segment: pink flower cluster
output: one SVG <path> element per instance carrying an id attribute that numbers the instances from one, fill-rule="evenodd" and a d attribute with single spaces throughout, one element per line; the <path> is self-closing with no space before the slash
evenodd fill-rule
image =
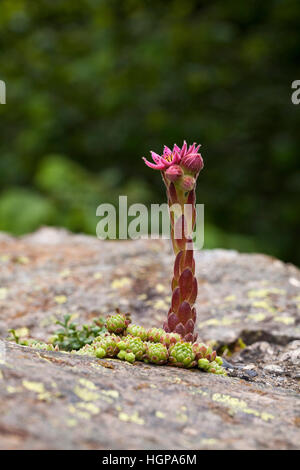
<path id="1" fill-rule="evenodd" d="M 200 153 L 197 152 L 201 146 L 194 143 L 188 147 L 186 141 L 184 141 L 182 148 L 179 147 L 175 144 L 172 150 L 168 147 L 164 146 L 163 154 L 161 155 L 151 151 L 151 155 L 154 163 L 149 162 L 146 158 L 143 158 L 147 166 L 154 169 L 165 171 L 174 166 L 177 174 L 180 173 L 180 167 L 184 168 L 192 173 L 198 173 L 203 167 L 203 160 Z M 172 173 L 170 170 L 170 174 Z"/>

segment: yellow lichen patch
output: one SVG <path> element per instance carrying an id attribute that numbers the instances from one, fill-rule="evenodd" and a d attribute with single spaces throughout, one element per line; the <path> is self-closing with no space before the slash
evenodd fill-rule
<path id="1" fill-rule="evenodd" d="M 120 412 L 119 414 L 119 418 L 121 421 L 130 422 L 140 425 L 143 425 L 144 423 L 144 419 L 139 416 L 138 412 L 135 412 L 131 415 L 129 415 L 123 412 Z"/>
<path id="2" fill-rule="evenodd" d="M 232 301 L 236 300 L 236 296 L 234 295 L 230 295 L 224 298 L 225 303 L 226 302 L 234 302 Z"/>
<path id="3" fill-rule="evenodd" d="M 86 388 L 83 388 L 77 385 L 74 389 L 74 392 L 81 400 L 86 401 L 94 401 L 98 399 L 99 399 L 100 396 L 99 393 L 92 391 Z"/>
<path id="4" fill-rule="evenodd" d="M 26 388 L 26 389 L 40 394 L 45 392 L 44 384 L 39 382 L 32 382 L 25 380 L 23 380 L 22 383 L 23 387 Z"/>
<path id="5" fill-rule="evenodd" d="M 100 413 L 100 408 L 93 403 L 87 403 L 83 401 L 81 401 L 73 405 L 69 405 L 68 408 L 69 412 L 79 418 L 87 419 L 91 419 L 91 416 Z"/>
<path id="6" fill-rule="evenodd" d="M 11 394 L 21 392 L 21 388 L 16 387 L 8 385 L 6 388 L 7 392 Z"/>
<path id="7" fill-rule="evenodd" d="M 278 317 L 280 316 L 276 317 L 275 317 L 274 321 L 282 323 L 286 325 L 290 325 L 295 323 L 295 319 L 293 317 L 285 316 Z"/>
<path id="8" fill-rule="evenodd" d="M 153 306 L 155 308 L 153 309 L 160 310 L 164 310 L 168 309 L 168 304 L 162 299 L 160 299 L 156 301 Z"/>
<path id="9" fill-rule="evenodd" d="M 103 390 L 105 389 L 101 390 L 101 392 L 103 395 L 117 399 L 119 396 L 119 392 L 116 390 Z"/>
<path id="10" fill-rule="evenodd" d="M 16 260 L 17 263 L 26 265 L 27 264 L 29 263 L 29 258 L 25 256 L 19 256 Z"/>
<path id="11" fill-rule="evenodd" d="M 47 402 L 51 401 L 52 397 L 51 393 L 46 391 L 43 393 L 39 393 L 38 395 L 38 399 L 42 401 L 49 401 Z"/>
<path id="12" fill-rule="evenodd" d="M 67 302 L 67 297 L 64 295 L 57 295 L 59 296 L 55 296 L 54 299 L 57 304 L 63 304 Z"/>
<path id="13" fill-rule="evenodd" d="M 146 294 L 142 294 L 138 296 L 137 299 L 138 300 L 142 300 L 140 301 L 145 300 L 147 299 L 147 295 Z"/>
<path id="14" fill-rule="evenodd" d="M 103 276 L 101 272 L 96 272 L 95 274 L 94 272 L 93 278 L 97 280 L 102 279 Z"/>
<path id="15" fill-rule="evenodd" d="M 66 421 L 67 426 L 70 427 L 75 427 L 77 424 L 78 423 L 76 419 L 72 418 L 68 419 Z"/>
<path id="16" fill-rule="evenodd" d="M 222 403 L 229 407 L 231 413 L 233 414 L 239 411 L 244 412 L 242 413 L 253 415 L 267 421 L 274 419 L 274 416 L 268 413 L 259 411 L 248 407 L 246 402 L 237 398 L 224 394 L 216 393 L 212 395 L 212 400 L 217 402 Z"/>
<path id="17" fill-rule="evenodd" d="M 188 421 L 188 416 L 186 414 L 182 413 L 178 413 L 180 412 L 176 413 L 176 421 L 181 422 L 179 423 L 184 423 Z"/>
<path id="18" fill-rule="evenodd" d="M 67 268 L 67 269 L 62 270 L 59 274 L 61 278 L 63 278 L 68 277 L 71 273 L 70 269 Z"/>
<path id="19" fill-rule="evenodd" d="M 80 384 L 87 388 L 91 390 L 97 390 L 97 388 L 95 384 L 91 381 L 88 380 L 84 378 L 80 378 L 79 381 Z"/>
<path id="20" fill-rule="evenodd" d="M 257 322 L 261 322 L 261 321 L 265 320 L 266 316 L 264 313 L 258 312 L 260 313 L 250 314 L 246 317 L 249 318 L 251 320 L 253 320 Z"/>
<path id="21" fill-rule="evenodd" d="M 130 286 L 131 285 L 131 281 L 130 278 L 126 277 L 121 277 L 123 278 L 116 279 L 111 283 L 111 287 L 114 289 L 120 289 L 124 287 Z"/>
<path id="22" fill-rule="evenodd" d="M 3 374 L 1 370 L 0 371 L 0 380 L 3 380 Z"/>
<path id="23" fill-rule="evenodd" d="M 159 283 L 155 286 L 156 291 L 159 293 L 161 293 L 165 291 L 166 289 L 164 285 Z"/>
<path id="24" fill-rule="evenodd" d="M 78 417 L 85 419 L 89 419 L 91 418 L 91 414 L 90 413 L 86 411 L 78 410 L 75 406 L 71 405 L 70 404 L 68 408 L 70 413 L 76 415 Z"/>
<path id="25" fill-rule="evenodd" d="M 215 318 L 212 318 L 203 322 L 199 323 L 198 326 L 199 328 L 203 328 L 205 326 L 227 326 L 236 323 L 240 322 L 240 319 L 236 318 L 224 317 L 219 319 Z"/>
<path id="26" fill-rule="evenodd" d="M 202 396 L 207 396 L 208 394 L 208 393 L 200 389 L 197 389 L 190 392 L 193 395 L 198 394 Z"/>
<path id="27" fill-rule="evenodd" d="M 3 287 L 1 288 L 0 289 L 0 300 L 5 300 L 7 296 L 8 290 L 7 288 Z"/>
<path id="28" fill-rule="evenodd" d="M 80 402 L 76 404 L 77 407 L 85 410 L 91 414 L 93 415 L 97 415 L 100 411 L 100 408 L 94 404 L 92 403 Z"/>
<path id="29" fill-rule="evenodd" d="M 166 414 L 160 411 L 156 411 L 155 414 L 156 417 L 160 419 L 164 419 L 166 416 Z"/>
<path id="30" fill-rule="evenodd" d="M 262 298 L 266 297 L 271 294 L 277 294 L 281 295 L 285 294 L 286 291 L 282 289 L 280 289 L 273 287 L 275 288 L 271 288 L 252 290 L 248 291 L 248 297 L 251 298 L 255 297 Z"/>
<path id="31" fill-rule="evenodd" d="M 273 314 L 274 313 L 276 313 L 276 309 L 275 309 L 266 301 L 254 301 L 252 304 L 253 307 L 257 308 L 261 308 Z"/>
<path id="32" fill-rule="evenodd" d="M 200 445 L 205 446 L 212 446 L 216 444 L 217 442 L 217 440 L 213 438 L 205 438 L 200 441 Z"/>
<path id="33" fill-rule="evenodd" d="M 39 382 L 31 382 L 23 379 L 22 383 L 23 387 L 30 391 L 37 393 L 37 398 L 42 401 L 51 401 L 52 396 L 50 392 L 46 391 L 44 387 L 44 384 Z"/>
<path id="34" fill-rule="evenodd" d="M 170 383 L 181 384 L 183 382 L 181 378 L 179 377 L 175 377 L 173 378 L 168 378 L 168 381 L 172 382 Z"/>

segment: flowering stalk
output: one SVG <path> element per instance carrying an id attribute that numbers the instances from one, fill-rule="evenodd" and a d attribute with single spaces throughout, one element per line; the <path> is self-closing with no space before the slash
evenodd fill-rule
<path id="1" fill-rule="evenodd" d="M 196 310 L 194 306 L 197 296 L 198 289 L 195 274 L 195 263 L 193 253 L 193 246 L 192 235 L 196 221 L 196 211 L 195 206 L 196 202 L 195 189 L 197 177 L 203 166 L 203 159 L 198 151 L 200 146 L 195 144 L 188 146 L 185 141 L 181 149 L 175 144 L 172 150 L 165 146 L 162 156 L 152 152 L 151 153 L 154 164 L 144 158 L 146 165 L 154 169 L 160 170 L 166 187 L 170 214 L 172 243 L 175 256 L 174 273 L 172 281 L 172 300 L 167 319 L 163 326 L 167 333 L 178 333 L 186 342 L 194 342 L 198 336 L 194 333 L 196 318 Z"/>

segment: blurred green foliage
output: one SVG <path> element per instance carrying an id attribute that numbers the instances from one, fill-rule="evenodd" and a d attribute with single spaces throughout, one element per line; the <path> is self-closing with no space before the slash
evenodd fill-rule
<path id="1" fill-rule="evenodd" d="M 181 144 L 183 139 L 201 142 L 205 168 L 199 178 L 198 201 L 205 203 L 206 245 L 266 252 L 296 263 L 300 263 L 299 236 L 299 200 L 300 176 L 297 152 L 300 146 L 300 107 L 291 103 L 291 82 L 299 78 L 300 40 L 300 4 L 298 0 L 254 0 L 250 2 L 178 0 L 76 0 L 49 1 L 2 0 L 0 20 L 0 77 L 7 85 L 7 105 L 0 105 L 1 134 L 0 147 L 0 229 L 19 234 L 33 230 L 42 224 L 62 225 L 74 231 L 95 232 L 97 222 L 96 207 L 102 202 L 117 202 L 118 194 L 128 194 L 130 202 L 163 202 L 165 196 L 160 176 L 146 168 L 140 158 L 151 149 L 160 152 L 163 145 Z"/>

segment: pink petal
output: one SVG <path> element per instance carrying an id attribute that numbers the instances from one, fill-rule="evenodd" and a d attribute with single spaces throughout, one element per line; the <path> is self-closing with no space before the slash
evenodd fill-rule
<path id="1" fill-rule="evenodd" d="M 150 152 L 153 160 L 157 163 L 161 163 L 162 159 L 161 156 L 156 153 L 152 151 Z"/>
<path id="2" fill-rule="evenodd" d="M 172 164 L 176 164 L 180 162 L 180 153 L 179 155 L 178 151 L 175 151 L 173 155 L 174 155 L 172 162 Z"/>
<path id="3" fill-rule="evenodd" d="M 185 140 L 182 148 L 181 151 L 181 156 L 182 158 L 185 154 L 187 150 L 187 144 Z"/>
<path id="4" fill-rule="evenodd" d="M 165 168 L 164 164 L 160 163 L 161 164 L 154 164 L 150 162 L 144 157 L 143 158 L 143 159 L 146 165 L 151 168 L 154 169 L 161 170 Z"/>
<path id="5" fill-rule="evenodd" d="M 166 154 L 168 156 L 172 154 L 172 152 L 169 147 L 165 146 L 164 145 L 164 149 L 163 154 Z"/>

